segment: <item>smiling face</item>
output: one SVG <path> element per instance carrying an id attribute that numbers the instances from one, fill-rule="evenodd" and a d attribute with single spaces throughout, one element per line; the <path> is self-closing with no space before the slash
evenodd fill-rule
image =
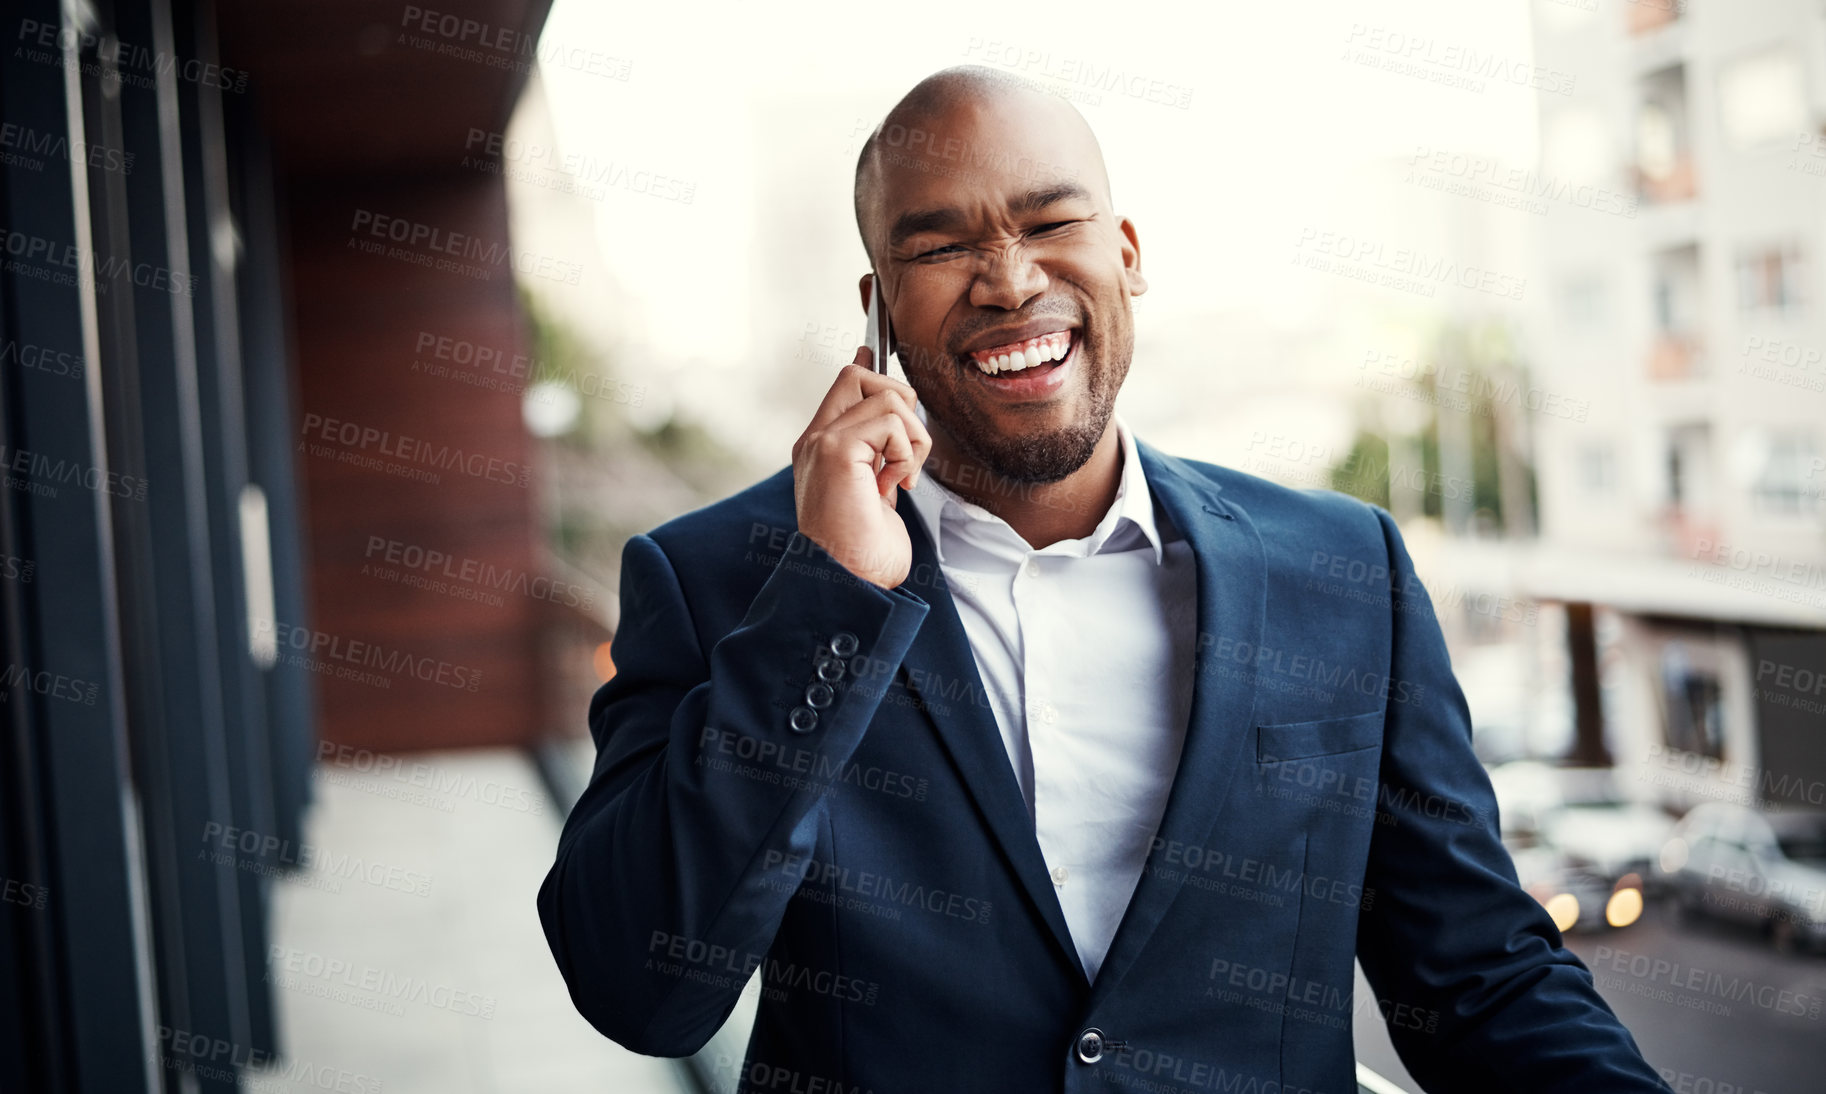
<path id="1" fill-rule="evenodd" d="M 901 119 L 892 114 L 876 136 L 876 154 L 859 185 L 858 217 L 890 307 L 897 351 L 933 429 L 936 456 L 947 446 L 1012 481 L 1057 482 L 1085 464 L 1104 435 L 1131 362 L 1134 338 L 1129 298 L 1145 292 L 1134 226 L 1112 213 L 1100 151 L 1084 120 L 1062 100 L 1025 91 L 994 88 L 961 95 Z"/>

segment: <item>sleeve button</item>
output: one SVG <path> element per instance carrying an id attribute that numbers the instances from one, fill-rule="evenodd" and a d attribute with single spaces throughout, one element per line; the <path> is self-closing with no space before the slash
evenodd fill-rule
<path id="1" fill-rule="evenodd" d="M 816 674 L 819 679 L 827 683 L 833 683 L 842 679 L 846 670 L 843 661 L 835 657 L 827 657 L 819 661 L 816 670 Z"/>
<path id="2" fill-rule="evenodd" d="M 841 658 L 847 658 L 856 653 L 859 648 L 859 639 L 851 632 L 839 632 L 830 640 L 829 647 L 831 651 Z"/>
<path id="3" fill-rule="evenodd" d="M 789 718 L 789 726 L 796 733 L 809 733 L 816 727 L 818 720 L 818 714 L 807 706 L 797 706 L 791 712 Z"/>
<path id="4" fill-rule="evenodd" d="M 830 706 L 834 700 L 835 692 L 827 683 L 814 683 L 807 688 L 805 694 L 805 705 L 811 708 L 815 711 L 824 709 Z"/>

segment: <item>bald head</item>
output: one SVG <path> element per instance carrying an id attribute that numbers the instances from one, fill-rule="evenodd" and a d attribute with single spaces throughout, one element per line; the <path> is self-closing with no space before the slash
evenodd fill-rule
<path id="1" fill-rule="evenodd" d="M 1111 209 L 1107 171 L 1096 138 L 1079 112 L 1063 99 L 986 66 L 968 65 L 945 69 L 924 78 L 899 101 L 864 143 L 856 165 L 854 192 L 855 213 L 863 244 L 873 266 L 888 224 L 882 198 L 896 171 L 966 178 L 974 176 L 1026 177 L 1037 185 L 1072 180 L 1095 194 L 1105 212 Z M 997 130 L 1035 134 L 1033 142 L 995 137 Z"/>

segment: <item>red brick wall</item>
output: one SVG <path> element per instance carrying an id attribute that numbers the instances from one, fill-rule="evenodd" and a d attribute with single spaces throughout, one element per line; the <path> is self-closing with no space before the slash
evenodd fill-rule
<path id="1" fill-rule="evenodd" d="M 505 195 L 498 180 L 465 175 L 353 182 L 291 181 L 287 188 L 291 294 L 300 391 L 294 451 L 305 488 L 312 586 L 312 619 L 280 622 L 306 627 L 325 664 L 373 676 L 361 681 L 317 671 L 323 739 L 382 751 L 525 743 L 541 729 L 535 629 L 540 602 L 511 584 L 535 576 L 535 483 L 524 486 L 490 480 L 528 466 L 532 447 L 522 424 L 517 378 L 448 363 L 454 372 L 491 377 L 509 388 L 501 391 L 414 369 L 420 331 L 468 342 L 511 356 L 526 352 L 511 268 L 489 263 L 487 279 L 360 251 L 359 242 L 385 243 L 355 223 L 363 211 L 475 237 L 482 250 L 509 244 Z M 418 468 L 439 476 L 435 483 L 345 461 L 345 455 Z M 477 474 L 438 465 L 435 453 L 446 444 L 470 457 Z M 330 420 L 370 431 L 352 444 L 323 437 Z M 485 573 L 463 574 L 465 564 L 507 575 L 508 588 L 492 589 Z M 444 553 L 447 565 L 407 567 L 419 551 Z M 378 539 L 417 549 L 390 564 Z M 444 582 L 448 592 L 405 584 L 409 575 Z M 430 244 L 392 244 L 413 255 L 438 255 Z M 295 649 L 306 632 L 293 631 L 288 648 Z"/>

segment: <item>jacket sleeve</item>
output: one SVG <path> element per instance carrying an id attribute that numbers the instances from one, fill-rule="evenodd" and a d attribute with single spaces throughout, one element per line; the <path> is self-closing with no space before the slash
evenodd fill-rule
<path id="1" fill-rule="evenodd" d="M 1393 1043 L 1412 1076 L 1428 1091 L 1459 1090 L 1589 1092 L 1666 1091 L 1633 1039 L 1595 989 L 1590 972 L 1562 943 L 1561 934 L 1539 903 L 1520 887 L 1510 855 L 1498 838 L 1497 807 L 1490 780 L 1472 750 L 1470 717 L 1430 602 L 1390 515 L 1377 509 L 1389 554 L 1393 616 L 1391 676 L 1378 793 L 1379 806 L 1364 884 L 1376 897 L 1359 921 L 1358 953 L 1367 977 L 1384 1007 Z M 1391 1020 L 1396 1013 L 1428 1015 L 1428 1022 Z"/>
<path id="2" fill-rule="evenodd" d="M 593 697 L 588 716 L 599 754 L 590 785 L 568 817 L 537 903 L 547 940 L 578 1009 L 600 1032 L 635 1052 L 680 1057 L 697 1051 L 721 1025 L 774 938 L 793 892 L 778 866 L 812 850 L 824 792 L 858 744 L 929 608 L 924 600 L 900 589 L 884 590 L 853 575 L 797 531 L 739 625 L 705 651 L 671 563 L 652 537 L 637 534 L 623 550 L 621 620 L 610 649 L 617 673 Z M 846 666 L 810 729 L 788 723 L 819 678 L 820 661 Z"/>

